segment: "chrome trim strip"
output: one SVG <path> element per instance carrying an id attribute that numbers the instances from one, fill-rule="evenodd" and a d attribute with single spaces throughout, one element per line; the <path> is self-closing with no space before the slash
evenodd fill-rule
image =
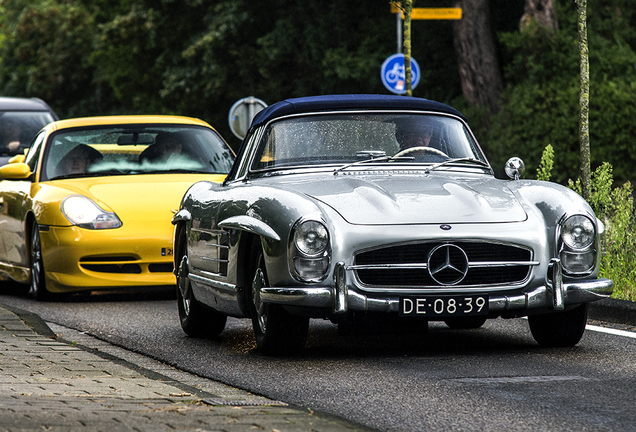
<path id="1" fill-rule="evenodd" d="M 510 246 L 530 252 L 531 258 L 534 254 L 532 247 L 526 245 L 505 241 L 484 238 L 472 239 L 441 238 L 433 240 L 426 240 L 406 241 L 389 244 L 383 244 L 356 251 L 354 254 L 354 262 L 357 256 L 366 253 L 394 247 L 426 245 L 434 245 L 446 243 L 454 244 L 459 243 L 485 244 L 489 245 Z"/>
<path id="2" fill-rule="evenodd" d="M 231 248 L 227 245 L 218 244 L 212 243 L 205 243 L 204 245 L 206 246 L 215 247 L 223 249 L 229 249 Z"/>
<path id="3" fill-rule="evenodd" d="M 210 279 L 196 274 L 189 273 L 188 276 L 190 280 L 194 282 L 198 282 L 206 285 L 214 287 L 220 290 L 228 291 L 232 292 L 236 291 L 236 285 L 215 280 Z"/>
<path id="4" fill-rule="evenodd" d="M 547 296 L 546 300 L 548 308 L 553 310 L 560 311 L 564 310 L 565 304 L 565 299 L 564 301 L 565 293 L 562 278 L 562 268 L 560 259 L 556 258 L 552 258 L 548 266 L 548 272 L 546 280 L 546 288 Z"/>
<path id="5" fill-rule="evenodd" d="M 261 299 L 263 302 L 294 306 L 301 306 L 325 308 L 332 308 L 334 301 L 334 295 L 332 287 L 324 287 L 296 288 L 286 287 L 282 288 L 276 287 L 261 287 Z"/>
<path id="6" fill-rule="evenodd" d="M 382 264 L 358 265 L 354 265 L 346 266 L 346 270 L 360 270 L 371 269 L 375 270 L 380 269 L 427 269 L 428 265 L 425 263 L 413 263 L 411 264 Z"/>
<path id="7" fill-rule="evenodd" d="M 472 262 L 474 263 L 469 262 L 469 268 L 479 268 L 502 267 L 527 266 L 537 266 L 541 263 L 537 261 L 513 261 L 507 262 L 503 261 L 499 262 L 494 261 L 490 262 L 483 261 L 485 262 Z"/>
<path id="8" fill-rule="evenodd" d="M 384 264 L 354 265 L 346 266 L 346 270 L 376 270 L 380 269 L 384 270 L 399 269 L 427 269 L 428 265 L 425 263 L 413 263 L 409 264 Z M 537 261 L 526 261 L 496 262 L 497 261 L 487 262 L 478 262 L 468 263 L 469 268 L 490 268 L 503 267 L 526 266 L 537 266 L 541 263 Z"/>
<path id="9" fill-rule="evenodd" d="M 209 258 L 210 257 L 201 256 L 200 259 L 213 262 L 225 263 L 229 263 L 229 260 L 225 259 Z"/>
<path id="10" fill-rule="evenodd" d="M 333 293 L 334 303 L 332 311 L 335 314 L 342 314 L 347 312 L 348 308 L 348 288 L 346 282 L 346 268 L 343 262 L 336 263 L 334 272 L 335 276 L 334 295 Z"/>

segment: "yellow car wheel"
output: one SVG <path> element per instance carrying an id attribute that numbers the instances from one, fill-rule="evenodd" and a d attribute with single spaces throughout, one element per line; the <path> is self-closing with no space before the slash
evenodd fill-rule
<path id="1" fill-rule="evenodd" d="M 30 265 L 31 281 L 29 294 L 39 301 L 44 301 L 50 299 L 51 296 L 45 285 L 45 276 L 40 237 L 39 231 L 39 227 L 36 221 L 33 221 L 31 228 L 30 255 L 31 261 Z"/>

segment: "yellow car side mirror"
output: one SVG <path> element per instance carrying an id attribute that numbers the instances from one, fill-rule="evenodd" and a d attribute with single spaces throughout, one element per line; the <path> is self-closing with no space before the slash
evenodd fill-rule
<path id="1" fill-rule="evenodd" d="M 18 154 L 20 155 L 16 155 L 9 159 L 8 162 L 9 164 L 18 163 L 23 163 L 25 159 L 26 154 Z"/>
<path id="2" fill-rule="evenodd" d="M 28 178 L 32 173 L 30 168 L 27 164 L 20 162 L 10 163 L 1 167 L 0 168 L 0 178 L 10 180 L 24 180 Z"/>

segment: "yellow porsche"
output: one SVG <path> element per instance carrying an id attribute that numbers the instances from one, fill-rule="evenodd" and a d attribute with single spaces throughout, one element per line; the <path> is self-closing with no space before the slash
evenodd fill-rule
<path id="1" fill-rule="evenodd" d="M 221 182 L 232 167 L 234 155 L 223 139 L 209 124 L 197 119 L 173 116 L 109 116 L 56 121 L 43 128 L 33 141 L 25 156 L 14 157 L 9 164 L 0 167 L 0 277 L 26 284 L 31 295 L 42 301 L 57 293 L 85 290 L 117 289 L 131 287 L 164 287 L 176 284 L 173 269 L 173 229 L 171 219 L 187 189 L 200 179 Z"/>

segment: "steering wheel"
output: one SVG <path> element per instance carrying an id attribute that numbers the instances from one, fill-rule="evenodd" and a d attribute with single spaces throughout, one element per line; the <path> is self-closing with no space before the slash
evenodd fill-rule
<path id="1" fill-rule="evenodd" d="M 438 149 L 432 147 L 420 146 L 415 147 L 407 148 L 395 154 L 393 157 L 399 157 L 407 155 L 411 153 L 419 152 L 430 153 L 448 158 L 448 155 Z"/>

